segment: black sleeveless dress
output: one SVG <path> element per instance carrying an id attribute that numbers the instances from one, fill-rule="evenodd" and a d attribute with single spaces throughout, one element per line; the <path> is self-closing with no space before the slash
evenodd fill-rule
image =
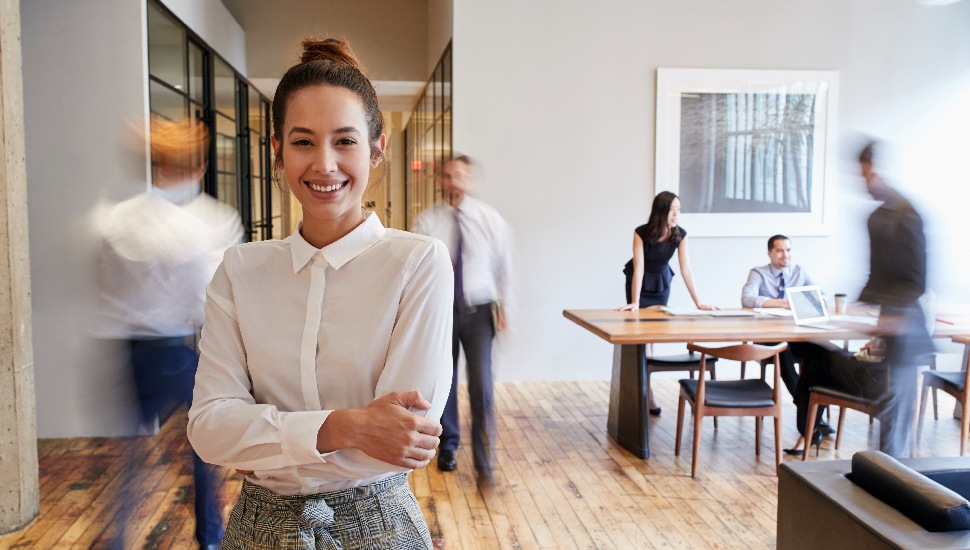
<path id="1" fill-rule="evenodd" d="M 653 305 L 667 305 L 669 298 L 671 282 L 674 275 L 669 263 L 679 244 L 674 244 L 669 241 L 665 242 L 650 243 L 646 236 L 647 226 L 645 224 L 635 229 L 635 233 L 640 236 L 644 244 L 644 272 L 639 301 L 639 307 L 643 308 Z M 624 268 L 626 297 L 627 303 L 631 303 L 633 268 L 632 259 L 627 262 Z M 681 240 L 687 236 L 687 232 L 681 227 Z"/>

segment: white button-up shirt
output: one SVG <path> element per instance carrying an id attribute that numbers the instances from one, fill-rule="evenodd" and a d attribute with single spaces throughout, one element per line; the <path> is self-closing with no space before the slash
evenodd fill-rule
<path id="1" fill-rule="evenodd" d="M 741 303 L 742 307 L 751 308 L 762 307 L 765 301 L 769 299 L 779 299 L 781 295 L 780 282 L 781 276 L 784 275 L 786 289 L 801 286 L 814 285 L 813 281 L 806 271 L 796 264 L 791 265 L 786 268 L 780 269 L 768 263 L 768 265 L 752 268 L 745 284 L 742 289 Z"/>
<path id="2" fill-rule="evenodd" d="M 193 405 L 189 411 L 188 436 L 197 453 L 207 462 L 255 472 L 248 479 L 278 494 L 308 494 L 373 483 L 405 469 L 381 462 L 353 448 L 322 454 L 316 450 L 317 433 L 332 410 L 362 407 L 389 392 L 417 390 L 432 404 L 431 410 L 415 412 L 439 420 L 449 393 L 452 371 L 453 272 L 445 245 L 433 239 L 384 227 L 373 213 L 351 233 L 322 249 L 315 249 L 297 233 L 283 241 L 248 243 L 228 250 L 208 289 Z"/>
<path id="3" fill-rule="evenodd" d="M 420 215 L 413 228 L 415 232 L 434 237 L 446 243 L 453 258 L 457 250 L 457 225 L 456 220 L 460 220 L 462 232 L 462 265 L 464 298 L 468 305 L 480 305 L 495 301 L 511 304 L 511 233 L 505 220 L 490 206 L 466 194 L 460 205 L 460 213 L 447 203 L 439 203 Z"/>
<path id="4" fill-rule="evenodd" d="M 100 229 L 103 237 L 101 259 L 101 301 L 94 329 L 100 337 L 119 339 L 173 337 L 195 334 L 202 325 L 205 290 L 227 248 L 241 242 L 243 231 L 238 212 L 201 192 L 198 182 L 187 182 L 166 190 L 157 187 L 118 204 L 100 216 Z"/>

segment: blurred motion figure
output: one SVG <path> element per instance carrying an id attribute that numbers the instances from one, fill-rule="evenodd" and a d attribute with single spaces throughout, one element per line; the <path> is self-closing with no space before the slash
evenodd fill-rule
<path id="1" fill-rule="evenodd" d="M 445 201 L 422 213 L 415 224 L 414 231 L 443 241 L 449 249 L 455 273 L 453 341 L 453 366 L 455 370 L 449 396 L 442 418 L 443 431 L 437 462 L 439 470 L 450 471 L 457 469 L 455 455 L 460 439 L 457 391 L 459 349 L 464 348 L 467 367 L 467 379 L 471 412 L 473 460 L 479 480 L 490 484 L 493 472 L 495 427 L 492 372 L 492 342 L 496 334 L 507 328 L 506 309 L 511 297 L 511 235 L 508 225 L 494 208 L 470 196 L 468 192 L 474 183 L 475 165 L 469 157 L 460 155 L 447 162 L 444 168 L 442 183 Z"/>
<path id="2" fill-rule="evenodd" d="M 202 325 L 206 288 L 226 249 L 242 240 L 242 228 L 238 212 L 201 191 L 200 180 L 205 172 L 209 138 L 206 128 L 200 122 L 166 120 L 153 116 L 150 131 L 153 184 L 150 190 L 118 204 L 101 219 L 102 242 L 101 265 L 102 299 L 101 315 L 109 337 L 127 342 L 131 369 L 143 424 L 153 427 L 156 419 L 183 403 L 190 404 L 198 360 L 195 338 Z M 218 545 L 222 537 L 221 509 L 212 466 L 206 465 L 193 451 L 195 491 L 196 537 L 203 548 Z M 130 512 L 130 501 L 123 504 L 122 524 Z M 133 476 L 132 465 L 128 465 L 128 481 Z M 127 500 L 138 496 L 127 494 Z"/>
<path id="3" fill-rule="evenodd" d="M 888 392 L 881 398 L 880 433 L 881 450 L 893 456 L 902 456 L 910 452 L 915 409 L 918 366 L 922 357 L 934 350 L 919 299 L 926 291 L 927 253 L 922 219 L 910 201 L 886 183 L 874 170 L 876 142 L 869 142 L 859 154 L 860 168 L 868 193 L 882 203 L 870 216 L 867 223 L 870 240 L 870 268 L 868 280 L 859 297 L 860 301 L 881 306 L 876 333 L 886 340 L 885 357 L 890 369 Z"/>

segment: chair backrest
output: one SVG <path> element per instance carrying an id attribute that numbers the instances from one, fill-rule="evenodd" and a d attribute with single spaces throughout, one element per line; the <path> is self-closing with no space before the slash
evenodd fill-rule
<path id="1" fill-rule="evenodd" d="M 729 360 L 742 361 L 758 361 L 769 358 L 787 349 L 787 343 L 781 343 L 771 346 L 756 344 L 741 344 L 718 347 L 701 346 L 693 343 L 688 343 L 687 348 L 691 351 L 695 351 L 706 355 Z"/>

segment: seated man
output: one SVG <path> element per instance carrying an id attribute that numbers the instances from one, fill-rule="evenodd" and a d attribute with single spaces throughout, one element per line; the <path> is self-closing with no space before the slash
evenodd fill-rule
<path id="1" fill-rule="evenodd" d="M 786 236 L 778 234 L 768 239 L 768 254 L 770 261 L 768 265 L 756 267 L 751 270 L 742 291 L 741 301 L 744 308 L 790 308 L 785 293 L 785 288 L 812 285 L 813 281 L 805 270 L 792 262 L 791 241 Z M 781 378 L 790 394 L 794 397 L 798 383 L 798 376 L 794 363 L 794 357 L 801 357 L 809 344 L 798 342 L 791 342 L 786 350 L 780 354 Z M 832 433 L 830 426 L 823 425 L 821 431 L 827 434 Z"/>

